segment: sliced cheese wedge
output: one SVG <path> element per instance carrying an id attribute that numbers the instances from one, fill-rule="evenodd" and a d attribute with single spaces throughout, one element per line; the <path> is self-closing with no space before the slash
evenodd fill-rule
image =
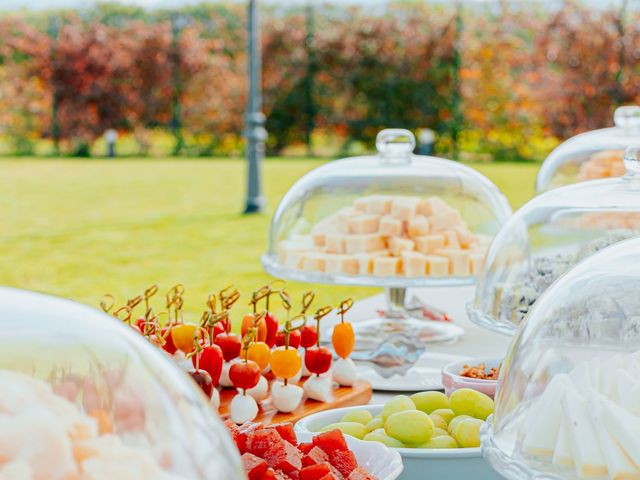
<path id="1" fill-rule="evenodd" d="M 554 448 L 552 462 L 554 464 L 566 468 L 574 468 L 575 464 L 573 456 L 573 451 L 571 443 L 570 430 L 569 432 L 570 425 L 563 415 L 561 416 L 557 439 Z"/>

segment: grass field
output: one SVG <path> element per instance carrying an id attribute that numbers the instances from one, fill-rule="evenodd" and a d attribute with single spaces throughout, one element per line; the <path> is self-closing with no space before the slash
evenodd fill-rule
<path id="1" fill-rule="evenodd" d="M 264 184 L 269 203 L 267 214 L 247 216 L 241 214 L 245 189 L 245 163 L 236 159 L 194 160 L 54 160 L 8 159 L 0 161 L 0 259 L 0 284 L 42 291 L 97 305 L 102 295 L 108 292 L 122 300 L 135 295 L 152 283 L 158 283 L 163 291 L 178 282 L 186 285 L 185 311 L 195 315 L 202 310 L 207 293 L 234 282 L 245 295 L 270 279 L 261 269 L 259 258 L 265 249 L 270 215 L 287 189 L 303 174 L 321 164 L 321 160 L 269 159 L 264 165 Z M 484 164 L 475 166 L 491 178 L 507 195 L 515 209 L 531 197 L 537 166 L 528 164 Z M 357 298 L 375 291 L 370 289 L 314 286 L 322 303 L 334 303 L 349 295 Z M 292 284 L 290 288 L 294 300 L 309 286 Z"/>

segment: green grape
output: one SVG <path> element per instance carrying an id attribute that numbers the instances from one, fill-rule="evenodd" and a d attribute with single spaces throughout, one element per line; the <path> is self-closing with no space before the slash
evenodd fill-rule
<path id="1" fill-rule="evenodd" d="M 389 436 L 385 433 L 384 429 L 378 429 L 369 433 L 364 436 L 363 440 L 368 441 L 376 441 L 385 445 L 392 448 L 403 448 L 404 446 L 401 442 Z"/>
<path id="2" fill-rule="evenodd" d="M 437 409 L 430 413 L 433 415 L 437 415 L 444 419 L 445 420 L 447 424 L 455 417 L 455 413 L 451 409 L 447 408 L 448 409 Z"/>
<path id="3" fill-rule="evenodd" d="M 384 419 L 383 419 L 379 417 L 378 418 L 374 418 L 365 425 L 368 431 L 372 431 L 383 428 L 384 426 Z"/>
<path id="4" fill-rule="evenodd" d="M 339 430 L 343 433 L 352 436 L 356 438 L 361 439 L 367 434 L 367 430 L 365 426 L 360 423 L 354 422 L 340 422 L 328 425 L 321 429 L 320 432 L 325 432 L 333 430 Z"/>
<path id="5" fill-rule="evenodd" d="M 455 417 L 449 422 L 448 427 L 448 431 L 452 436 L 458 423 L 463 420 L 472 418 L 474 418 L 468 415 L 461 415 Z"/>
<path id="6" fill-rule="evenodd" d="M 433 422 L 435 427 L 437 427 L 443 429 L 447 429 L 448 423 L 440 416 L 433 413 L 429 415 Z"/>
<path id="7" fill-rule="evenodd" d="M 454 438 L 448 435 L 442 435 L 440 436 L 435 436 L 428 442 L 421 444 L 419 448 L 442 449 L 452 449 L 459 448 L 458 444 Z"/>
<path id="8" fill-rule="evenodd" d="M 373 419 L 373 415 L 368 411 L 363 409 L 361 410 L 355 410 L 348 412 L 342 417 L 341 422 L 353 422 L 360 423 L 365 425 Z"/>
<path id="9" fill-rule="evenodd" d="M 470 419 L 466 419 L 458 423 L 455 429 L 454 435 L 460 446 L 464 448 L 479 447 L 480 445 L 480 429 L 485 422 L 479 419 L 472 418 Z"/>
<path id="10" fill-rule="evenodd" d="M 451 394 L 450 399 L 451 409 L 458 415 L 465 414 L 481 420 L 486 420 L 488 416 L 493 413 L 494 403 L 490 397 L 483 393 L 468 388 L 464 388 L 455 391 Z"/>
<path id="11" fill-rule="evenodd" d="M 444 393 L 436 391 L 426 391 L 413 394 L 410 397 L 417 409 L 429 414 L 438 409 L 449 409 L 449 400 Z"/>
<path id="12" fill-rule="evenodd" d="M 415 410 L 415 405 L 409 397 L 404 395 L 398 395 L 392 399 L 387 402 L 384 406 L 382 412 L 382 418 L 386 419 L 395 413 L 407 410 Z"/>
<path id="13" fill-rule="evenodd" d="M 442 436 L 449 436 L 449 432 L 447 430 L 436 427 L 434 428 L 433 437 Z"/>
<path id="14" fill-rule="evenodd" d="M 398 440 L 406 445 L 413 446 L 424 443 L 430 440 L 433 434 L 434 426 L 432 419 L 424 412 L 417 410 L 406 410 L 394 414 L 388 417 L 385 423 L 384 429 L 386 434 Z"/>

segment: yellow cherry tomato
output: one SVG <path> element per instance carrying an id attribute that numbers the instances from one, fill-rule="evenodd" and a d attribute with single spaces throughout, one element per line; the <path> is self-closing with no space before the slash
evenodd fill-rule
<path id="1" fill-rule="evenodd" d="M 283 346 L 275 349 L 271 354 L 271 359 L 270 361 L 271 369 L 275 377 L 283 379 L 289 379 L 294 377 L 300 370 L 302 366 L 302 360 L 298 351 L 298 350 L 292 347 L 287 348 Z"/>
<path id="2" fill-rule="evenodd" d="M 269 365 L 271 354 L 270 349 L 266 343 L 262 342 L 255 342 L 250 345 L 247 351 L 247 358 L 255 362 L 259 366 L 261 371 L 265 369 Z"/>
<path id="3" fill-rule="evenodd" d="M 352 324 L 347 322 L 342 322 L 335 325 L 332 335 L 332 343 L 336 354 L 340 357 L 344 359 L 348 358 L 353 351 L 355 344 L 355 335 L 353 329 Z"/>
<path id="4" fill-rule="evenodd" d="M 171 336 L 175 347 L 186 354 L 191 353 L 194 349 L 194 336 L 198 328 L 196 325 L 187 323 L 175 325 L 171 329 Z"/>

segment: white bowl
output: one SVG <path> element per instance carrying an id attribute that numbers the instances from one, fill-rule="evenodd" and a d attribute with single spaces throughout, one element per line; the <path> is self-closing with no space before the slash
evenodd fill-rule
<path id="1" fill-rule="evenodd" d="M 448 449 L 430 449 L 390 448 L 401 455 L 404 466 L 404 470 L 401 476 L 401 480 L 425 480 L 429 479 L 438 480 L 463 480 L 467 479 L 480 480 L 502 480 L 501 476 L 491 468 L 482 456 L 480 448 Z M 382 411 L 383 405 L 368 405 L 359 407 L 349 407 L 325 411 L 310 415 L 298 421 L 294 428 L 299 438 L 310 438 L 326 425 L 339 422 L 345 413 L 356 410 L 366 410 L 375 415 Z M 348 441 L 358 440 L 345 434 Z M 358 441 L 362 443 L 373 443 L 383 445 L 376 442 L 370 442 Z"/>
<path id="2" fill-rule="evenodd" d="M 447 397 L 456 390 L 463 388 L 470 388 L 484 393 L 492 398 L 495 396 L 498 380 L 490 380 L 465 377 L 458 374 L 465 365 L 477 365 L 484 363 L 486 369 L 497 368 L 502 362 L 503 358 L 480 358 L 463 361 L 453 362 L 445 366 L 442 370 L 442 381 Z"/>

